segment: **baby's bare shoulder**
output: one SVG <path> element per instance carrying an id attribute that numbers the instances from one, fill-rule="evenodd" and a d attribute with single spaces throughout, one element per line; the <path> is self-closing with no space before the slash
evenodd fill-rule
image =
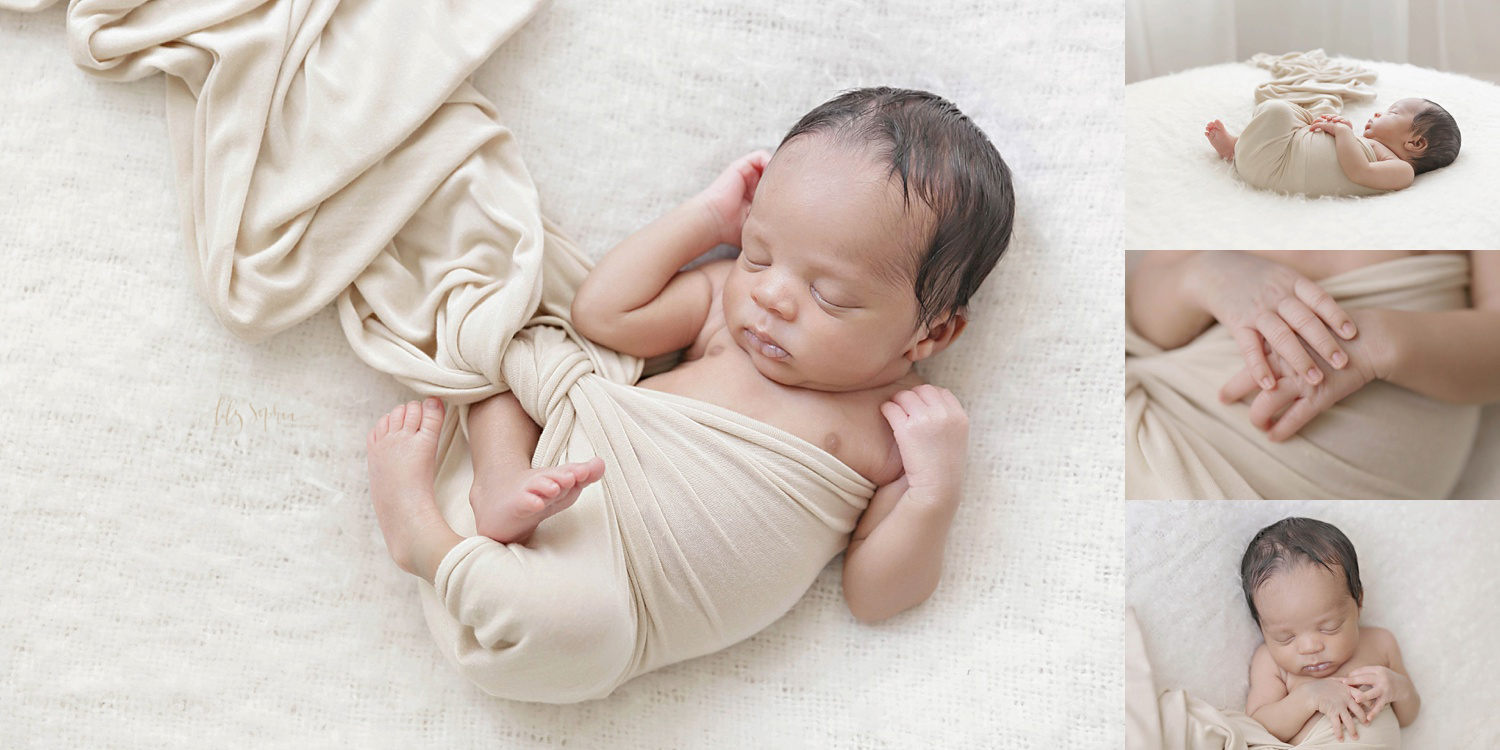
<path id="1" fill-rule="evenodd" d="M 1362 640 L 1367 640 L 1383 654 L 1388 653 L 1396 648 L 1397 644 L 1395 636 L 1386 628 L 1373 626 L 1360 626 L 1360 636 Z"/>

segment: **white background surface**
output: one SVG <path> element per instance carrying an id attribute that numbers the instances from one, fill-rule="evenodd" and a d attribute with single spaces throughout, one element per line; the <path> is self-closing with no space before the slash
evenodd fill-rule
<path id="1" fill-rule="evenodd" d="M 803 112 L 848 87 L 883 84 L 929 88 L 954 100 L 988 132 L 1015 172 L 1019 209 L 1015 243 L 979 297 L 963 340 L 923 372 L 967 405 L 973 434 L 965 500 L 950 538 L 944 584 L 926 605 L 876 627 L 856 624 L 839 598 L 837 560 L 790 615 L 742 645 L 641 678 L 605 700 L 571 707 L 499 702 L 467 684 L 435 651 L 418 610 L 414 583 L 385 558 L 368 500 L 363 436 L 377 418 L 409 394 L 353 356 L 330 309 L 260 345 L 237 341 L 214 320 L 187 278 L 158 78 L 122 85 L 92 79 L 69 64 L 60 6 L 31 16 L 0 11 L 0 366 L 0 385 L 12 400 L 0 449 L 0 565 L 6 572 L 0 595 L 0 746 L 505 747 L 1110 747 L 1119 746 L 1121 345 L 1121 6 L 1106 0 L 1078 3 L 732 5 L 657 1 L 617 6 L 560 1 L 544 11 L 475 76 L 519 136 L 546 209 L 593 256 L 701 187 L 732 159 L 754 148 L 771 148 Z"/>

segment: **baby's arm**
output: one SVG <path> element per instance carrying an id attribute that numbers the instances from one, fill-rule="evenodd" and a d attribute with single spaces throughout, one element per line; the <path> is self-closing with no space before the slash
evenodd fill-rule
<path id="1" fill-rule="evenodd" d="M 1453 403 L 1486 403 L 1500 400 L 1500 251 L 1472 251 L 1472 309 L 1430 312 L 1424 311 L 1380 309 L 1370 311 L 1378 328 L 1370 333 L 1387 344 L 1377 349 L 1385 358 L 1375 364 L 1383 379 L 1435 399 Z"/>
<path id="2" fill-rule="evenodd" d="M 1345 120 L 1336 123 L 1314 124 L 1314 129 L 1322 129 L 1333 134 L 1339 165 L 1350 180 L 1359 185 L 1377 190 L 1398 190 L 1410 186 L 1414 181 L 1415 173 L 1412 165 L 1398 158 L 1369 162 L 1357 141 L 1358 137 Z"/>
<path id="3" fill-rule="evenodd" d="M 695 198 L 685 202 L 628 237 L 608 253 L 590 273 L 576 294 L 571 309 L 574 328 L 586 338 L 621 352 L 646 358 L 688 347 L 702 327 L 711 304 L 711 283 L 700 270 L 678 271 L 684 265 L 719 244 L 715 226 L 702 202 Z"/>
<path id="4" fill-rule="evenodd" d="M 1197 276 L 1200 250 L 1153 250 L 1144 252 L 1127 278 L 1126 305 L 1128 319 L 1136 331 L 1152 343 L 1164 349 L 1174 349 L 1190 342 L 1213 323 L 1214 319 L 1207 309 L 1197 304 L 1192 288 Z"/>
<path id="5" fill-rule="evenodd" d="M 708 188 L 625 239 L 598 263 L 577 291 L 571 309 L 574 328 L 589 339 L 623 353 L 645 358 L 683 349 L 692 343 L 702 328 L 711 307 L 712 282 L 700 269 L 680 271 L 681 267 L 720 244 L 740 245 L 740 230 L 769 155 L 757 151 L 733 163 Z"/>
<path id="6" fill-rule="evenodd" d="M 1249 691 L 1247 696 L 1246 713 L 1265 727 L 1271 734 L 1284 741 L 1290 741 L 1316 712 L 1302 697 L 1290 695 L 1266 646 L 1262 644 L 1255 652 L 1250 666 Z"/>
<path id="7" fill-rule="evenodd" d="M 843 565 L 843 591 L 852 614 L 863 623 L 887 619 L 926 600 L 936 588 L 941 577 L 944 545 L 961 497 L 968 431 L 967 418 L 955 397 L 947 390 L 924 384 L 897 394 L 880 408 L 894 431 L 905 472 L 899 479 L 878 489 L 855 529 Z"/>

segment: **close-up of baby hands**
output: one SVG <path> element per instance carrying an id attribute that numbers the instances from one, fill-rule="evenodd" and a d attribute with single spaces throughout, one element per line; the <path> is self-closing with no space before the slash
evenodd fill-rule
<path id="1" fill-rule="evenodd" d="M 1306 357 L 1317 362 L 1316 369 L 1328 374 L 1314 383 L 1298 372 L 1308 372 L 1289 363 L 1279 353 L 1268 348 L 1262 353 L 1274 378 L 1274 388 L 1264 389 L 1247 366 L 1234 375 L 1220 390 L 1219 399 L 1225 404 L 1245 400 L 1250 400 L 1249 420 L 1255 427 L 1265 432 L 1272 442 L 1282 442 L 1293 436 L 1317 416 L 1379 377 L 1374 355 L 1367 351 L 1367 337 L 1344 343 L 1350 354 L 1338 367 L 1303 343 L 1297 342 Z"/>
<path id="2" fill-rule="evenodd" d="M 1232 333 L 1254 382 L 1266 391 L 1274 388 L 1276 378 L 1266 361 L 1267 348 L 1286 363 L 1281 376 L 1300 377 L 1313 386 L 1321 382 L 1327 372 L 1343 368 L 1349 360 L 1338 339 L 1354 339 L 1359 329 L 1351 317 L 1322 287 L 1286 266 L 1251 255 L 1234 252 L 1213 252 L 1202 256 L 1207 267 L 1204 306 Z M 1321 369 L 1314 361 L 1314 352 L 1327 363 Z"/>

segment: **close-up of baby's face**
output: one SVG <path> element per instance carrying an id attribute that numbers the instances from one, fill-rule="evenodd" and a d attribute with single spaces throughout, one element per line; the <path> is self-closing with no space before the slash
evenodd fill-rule
<path id="1" fill-rule="evenodd" d="M 823 135 L 801 136 L 781 148 L 763 173 L 742 232 L 742 251 L 724 284 L 723 307 L 729 331 L 763 376 L 782 384 L 825 391 L 862 390 L 895 381 L 909 369 L 904 353 L 925 336 L 925 329 L 918 326 L 918 305 L 913 286 L 915 251 L 924 229 L 903 208 L 900 183 L 888 175 L 889 168 L 861 150 L 839 146 Z M 912 214 L 927 210 L 918 198 L 913 200 Z"/>
<path id="2" fill-rule="evenodd" d="M 1331 570 L 1306 561 L 1276 573 L 1266 580 L 1253 594 L 1264 640 L 1277 666 L 1289 674 L 1315 678 L 1331 676 L 1355 654 L 1359 639 L 1359 605 L 1351 595 L 1342 568 L 1336 565 Z"/>
<path id="3" fill-rule="evenodd" d="M 1412 125 L 1415 117 L 1423 112 L 1430 105 L 1421 98 L 1407 98 L 1396 101 L 1386 111 L 1374 113 L 1364 127 L 1364 137 L 1376 140 L 1389 146 L 1394 143 L 1406 143 L 1414 133 Z"/>

